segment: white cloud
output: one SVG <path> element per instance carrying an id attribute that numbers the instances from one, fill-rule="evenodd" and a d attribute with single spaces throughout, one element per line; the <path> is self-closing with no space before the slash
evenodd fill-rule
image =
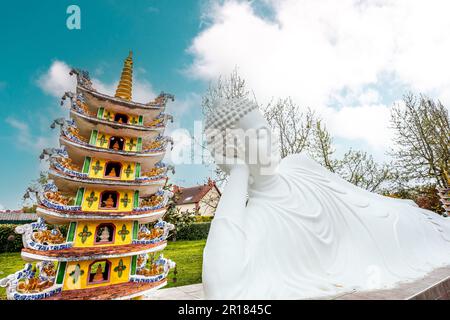
<path id="1" fill-rule="evenodd" d="M 71 77 L 68 73 L 72 70 L 66 63 L 62 61 L 56 60 L 51 65 L 49 69 L 42 75 L 38 78 L 37 83 L 40 88 L 46 93 L 56 97 L 61 98 L 64 93 L 68 91 L 72 91 L 76 86 L 76 81 L 75 77 Z"/>
<path id="2" fill-rule="evenodd" d="M 57 145 L 57 135 L 53 135 L 49 137 L 32 134 L 29 124 L 25 122 L 12 117 L 5 118 L 5 120 L 8 124 L 16 130 L 15 136 L 18 147 L 33 153 L 40 152 L 42 149 L 55 146 Z"/>
<path id="3" fill-rule="evenodd" d="M 443 0 L 376 0 L 372 1 L 350 0 L 301 0 L 269 0 L 264 2 L 271 12 L 270 18 L 261 16 L 255 8 L 258 2 L 225 1 L 208 7 L 209 24 L 193 41 L 189 50 L 195 59 L 188 71 L 195 77 L 208 81 L 216 79 L 219 75 L 228 74 L 237 66 L 260 102 L 266 102 L 273 97 L 291 96 L 299 105 L 311 107 L 330 116 L 332 133 L 348 139 L 362 139 L 374 147 L 380 147 L 386 144 L 390 133 L 381 133 L 387 130 L 388 111 L 392 101 L 387 101 L 386 94 L 399 100 L 406 89 L 423 92 L 450 104 L 450 73 L 446 71 L 449 65 L 450 49 L 450 20 L 447 16 L 450 9 L 450 2 Z"/>
<path id="4" fill-rule="evenodd" d="M 389 124 L 390 112 L 389 108 L 383 105 L 363 105 L 358 107 L 344 107 L 338 110 L 328 109 L 324 116 L 329 129 L 332 132 L 337 136 L 347 139 L 363 140 L 368 143 L 373 147 L 381 149 L 391 145 L 392 137 L 392 130 L 386 130 Z"/>
<path id="5" fill-rule="evenodd" d="M 0 210 L 5 210 L 5 208 L 1 203 L 0 206 Z"/>

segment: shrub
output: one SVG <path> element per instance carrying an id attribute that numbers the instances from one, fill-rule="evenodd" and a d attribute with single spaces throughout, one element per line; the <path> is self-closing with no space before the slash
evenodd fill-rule
<path id="1" fill-rule="evenodd" d="M 195 216 L 196 223 L 197 222 L 211 222 L 213 218 L 213 216 L 202 216 L 199 215 Z"/>
<path id="2" fill-rule="evenodd" d="M 207 238 L 210 227 L 210 222 L 201 222 L 199 223 L 194 223 L 186 227 L 180 229 L 177 233 L 177 240 L 200 240 L 205 239 Z"/>
<path id="3" fill-rule="evenodd" d="M 15 233 L 15 229 L 17 225 L 11 224 L 1 224 L 0 227 L 0 252 L 20 252 L 23 246 L 22 240 L 22 236 Z"/>

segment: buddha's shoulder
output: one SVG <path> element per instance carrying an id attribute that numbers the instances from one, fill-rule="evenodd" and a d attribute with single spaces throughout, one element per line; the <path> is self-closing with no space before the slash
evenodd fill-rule
<path id="1" fill-rule="evenodd" d="M 322 169 L 321 165 L 314 160 L 308 155 L 304 153 L 301 153 L 297 154 L 292 154 L 287 156 L 281 160 L 280 164 L 280 168 L 283 169 L 299 167 L 306 169 L 310 168 L 311 169 Z"/>

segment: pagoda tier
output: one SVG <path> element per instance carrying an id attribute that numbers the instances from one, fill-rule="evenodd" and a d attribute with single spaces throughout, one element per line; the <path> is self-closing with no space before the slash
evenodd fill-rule
<path id="1" fill-rule="evenodd" d="M 111 186 L 107 189 L 101 188 L 85 188 L 80 185 L 76 192 L 62 193 L 56 185 L 50 183 L 45 186 L 44 192 L 39 193 L 37 196 L 39 203 L 37 210 L 37 214 L 52 223 L 66 223 L 73 220 L 105 220 L 112 218 L 119 220 L 136 220 L 142 223 L 150 222 L 160 218 L 165 213 L 167 204 L 173 193 L 166 190 L 160 189 L 149 197 L 145 197 L 141 196 L 139 190 L 121 189 Z"/>
<path id="2" fill-rule="evenodd" d="M 175 263 L 155 253 L 165 249 L 169 232 L 174 226 L 161 220 L 173 193 L 165 189 L 169 167 L 161 163 L 171 139 L 162 135 L 170 116 L 164 114 L 166 102 L 174 96 L 162 94 L 153 102 L 146 104 L 132 102 L 132 75 L 133 61 L 131 52 L 125 61 L 115 98 L 99 93 L 93 88 L 87 72 L 75 70 L 71 72 L 77 74 L 77 94 L 66 93 L 62 99 L 71 98 L 71 120 L 56 119 L 51 127 L 60 126 L 60 149 L 49 148 L 42 151 L 41 160 L 48 156 L 50 181 L 39 190 L 27 190 L 36 194 L 38 222 L 17 227 L 16 232 L 22 235 L 23 243 L 22 258 L 27 261 L 37 261 L 35 269 L 28 263 L 23 270 L 0 280 L 0 286 L 7 287 L 7 298 L 18 300 L 53 299 L 125 299 L 142 295 L 164 286 L 170 269 L 175 267 Z M 67 234 L 63 236 L 62 228 L 55 226 L 50 230 L 50 225 L 67 225 Z"/>
<path id="3" fill-rule="evenodd" d="M 130 190 L 130 189 L 139 191 L 140 197 L 146 197 L 155 193 L 165 185 L 166 181 L 166 177 L 155 180 L 150 180 L 145 181 L 136 179 L 127 181 L 111 179 L 92 179 L 88 177 L 79 177 L 73 176 L 51 169 L 49 172 L 49 177 L 59 186 L 59 190 L 63 193 L 75 194 L 80 187 L 87 189 L 90 188 L 96 188 L 107 189 L 112 187 L 113 185 L 116 190 Z"/>
<path id="4" fill-rule="evenodd" d="M 164 113 L 160 110 L 157 114 L 135 115 L 128 112 L 121 112 L 109 110 L 99 106 L 90 107 L 85 101 L 85 97 L 81 94 L 76 95 L 68 91 L 63 97 L 61 103 L 63 106 L 65 98 L 70 98 L 70 114 L 82 134 L 89 135 L 92 130 L 102 131 L 106 133 L 122 134 L 126 136 L 135 137 L 140 136 L 144 138 L 153 139 L 164 130 L 168 120 L 172 121 L 172 117 Z"/>
<path id="5" fill-rule="evenodd" d="M 86 157 L 82 163 L 75 164 L 71 158 L 61 156 L 53 156 L 50 160 L 49 177 L 59 186 L 59 190 L 64 193 L 76 193 L 79 187 L 89 188 L 94 187 L 102 188 L 106 189 L 112 186 L 119 190 L 133 189 L 139 191 L 141 197 L 146 197 L 157 192 L 162 187 L 165 185 L 167 178 L 167 173 L 170 169 L 174 172 L 173 166 L 167 166 L 162 163 L 158 163 L 149 171 L 142 171 L 140 163 L 110 161 L 109 159 L 101 159 Z"/>
<path id="6" fill-rule="evenodd" d="M 142 151 L 129 151 L 109 149 L 91 145 L 87 143 L 71 139 L 64 136 L 61 136 L 59 140 L 62 147 L 63 145 L 73 163 L 82 164 L 87 157 L 97 158 L 102 159 L 107 158 L 111 161 L 128 162 L 141 163 L 141 169 L 145 171 L 149 171 L 154 168 L 157 163 L 161 162 L 165 155 L 167 141 L 162 142 L 161 150 L 157 149 Z"/>
<path id="7" fill-rule="evenodd" d="M 160 251 L 164 249 L 167 243 L 164 240 L 159 242 L 150 244 L 133 244 L 118 246 L 99 247 L 86 249 L 87 248 L 66 248 L 66 249 L 43 251 L 26 248 L 22 250 L 21 256 L 26 261 L 72 261 L 95 260 L 107 258 L 125 257 Z"/>

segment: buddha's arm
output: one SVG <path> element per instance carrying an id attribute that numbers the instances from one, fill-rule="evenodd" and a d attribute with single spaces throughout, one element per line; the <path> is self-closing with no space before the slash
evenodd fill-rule
<path id="1" fill-rule="evenodd" d="M 231 170 L 229 179 L 218 206 L 213 220 L 204 252 L 203 267 L 203 281 L 206 297 L 209 299 L 220 299 L 232 298 L 236 296 L 241 288 L 240 284 L 236 279 L 244 279 L 245 275 L 245 235 L 243 225 L 243 216 L 245 209 L 247 198 L 247 189 L 249 173 L 247 167 L 241 166 L 237 166 Z"/>

